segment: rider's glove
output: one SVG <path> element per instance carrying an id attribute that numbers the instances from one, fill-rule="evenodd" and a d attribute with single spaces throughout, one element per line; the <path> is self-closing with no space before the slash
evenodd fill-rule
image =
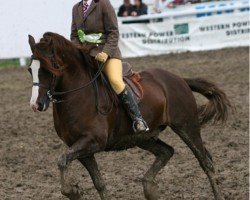
<path id="1" fill-rule="evenodd" d="M 108 57 L 108 55 L 104 52 L 100 52 L 102 53 L 98 53 L 95 58 L 97 60 L 103 63 L 105 63 L 107 61 Z"/>

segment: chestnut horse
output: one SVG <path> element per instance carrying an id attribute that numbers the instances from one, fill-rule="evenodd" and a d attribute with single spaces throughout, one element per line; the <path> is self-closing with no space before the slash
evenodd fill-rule
<path id="1" fill-rule="evenodd" d="M 159 134 L 168 126 L 184 141 L 191 150 L 209 179 L 215 199 L 219 200 L 224 199 L 217 184 L 211 156 L 203 144 L 200 133 L 201 125 L 211 120 L 216 121 L 226 121 L 230 103 L 223 91 L 214 84 L 204 79 L 183 79 L 165 70 L 157 68 L 150 68 L 139 73 L 142 78 L 140 82 L 144 91 L 144 95 L 139 105 L 142 114 L 151 129 L 147 134 L 134 134 L 130 120 L 121 106 L 114 106 L 110 113 L 103 115 L 98 112 L 95 105 L 96 95 L 92 84 L 95 79 L 99 88 L 99 99 L 103 110 L 107 108 L 105 96 L 107 90 L 98 78 L 101 71 L 100 68 L 94 78 L 89 75 L 90 63 L 88 54 L 65 38 L 55 33 L 45 33 L 39 43 L 35 43 L 34 37 L 29 36 L 29 43 L 33 54 L 31 64 L 29 68 L 33 79 L 32 95 L 30 104 L 34 111 L 46 111 L 50 101 L 53 101 L 54 126 L 58 135 L 70 149 L 59 158 L 58 164 L 61 174 L 62 193 L 70 199 L 83 199 L 80 190 L 66 181 L 66 168 L 74 160 L 79 160 L 88 171 L 102 200 L 110 199 L 109 195 L 95 159 L 94 154 L 103 151 L 114 151 L 137 147 L 151 152 L 156 158 L 154 162 L 142 180 L 145 198 L 149 200 L 158 199 L 158 194 L 154 180 L 159 171 L 163 168 L 174 154 L 174 148 L 158 138 Z M 192 91 L 200 93 L 209 100 L 207 104 L 198 108 Z"/>

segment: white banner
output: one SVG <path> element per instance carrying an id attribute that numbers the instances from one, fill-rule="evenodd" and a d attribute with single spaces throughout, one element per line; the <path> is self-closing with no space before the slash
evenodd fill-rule
<path id="1" fill-rule="evenodd" d="M 235 46 L 245 46 L 249 45 L 248 37 L 249 29 L 249 0 L 241 0 L 239 1 L 211 2 L 207 3 L 179 6 L 174 9 L 169 9 L 165 12 L 158 14 L 151 14 L 138 17 L 133 17 L 119 18 L 120 30 L 121 37 L 120 46 L 124 57 L 139 56 L 169 53 L 169 52 L 190 50 L 193 51 Z M 33 35 L 37 41 L 41 38 L 42 34 L 48 31 L 57 32 L 69 39 L 72 14 L 72 6 L 80 0 L 41 0 L 37 1 L 31 0 L 12 0 L 10 1 L 1 1 L 0 12 L 0 19 L 1 23 L 0 34 L 0 59 L 11 58 L 29 57 L 31 53 L 28 43 L 28 34 Z M 126 25 L 120 23 L 135 20 L 149 20 L 151 24 L 134 24 Z M 116 8 L 121 4 L 122 0 L 110 0 Z M 154 22 L 161 18 L 164 22 Z M 152 4 L 153 0 L 144 1 Z"/>
<path id="2" fill-rule="evenodd" d="M 158 55 L 172 52 L 191 51 L 209 50 L 227 47 L 249 46 L 250 21 L 248 13 L 236 13 L 229 17 L 229 15 L 220 15 L 207 17 L 188 19 L 182 19 L 171 21 L 166 21 L 158 23 L 140 24 L 126 24 L 120 26 L 121 37 L 120 38 L 120 46 L 124 57 L 133 57 L 149 55 Z"/>
<path id="3" fill-rule="evenodd" d="M 0 0 L 0 25 L 1 23 L 0 32 L 0 59 L 10 58 L 29 57 L 31 54 L 30 48 L 28 44 L 28 34 L 33 35 L 36 39 L 36 41 L 39 41 L 43 34 L 48 31 L 58 33 L 69 39 L 71 27 L 72 15 L 72 6 L 81 0 L 78 0 L 11 0 L 12 1 L 4 0 Z M 113 6 L 117 9 L 123 2 L 123 0 L 110 0 Z M 153 2 L 153 0 L 147 0 L 144 2 Z"/>

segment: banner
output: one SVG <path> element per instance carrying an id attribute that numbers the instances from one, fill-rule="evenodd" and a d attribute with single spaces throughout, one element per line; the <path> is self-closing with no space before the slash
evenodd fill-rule
<path id="1" fill-rule="evenodd" d="M 240 13 L 234 13 L 233 15 L 227 14 L 198 18 L 177 19 L 155 23 L 125 24 L 120 25 L 120 47 L 124 57 L 133 57 L 149 55 L 156 55 L 174 52 L 193 51 L 210 50 L 228 47 L 250 46 L 249 45 L 250 21 L 248 12 L 244 12 Z"/>
<path id="2" fill-rule="evenodd" d="M 249 45 L 248 35 L 249 31 L 249 0 L 237 0 L 235 1 L 224 1 L 185 5 L 166 10 L 165 12 L 155 14 L 151 13 L 137 17 L 129 17 L 119 18 L 120 40 L 120 47 L 124 57 L 128 57 L 163 54 L 170 52 L 208 50 L 225 47 L 245 46 Z M 33 35 L 38 42 L 44 33 L 49 31 L 58 33 L 69 39 L 71 27 L 72 13 L 72 8 L 75 3 L 79 1 L 73 0 L 62 1 L 60 0 L 41 0 L 37 1 L 31 0 L 12 0 L 10 1 L 2 1 L 0 8 L 0 19 L 1 23 L 0 34 L 0 59 L 17 58 L 23 58 L 31 56 L 31 51 L 28 42 L 28 34 Z M 121 0 L 111 0 L 116 9 L 123 1 Z M 150 21 L 150 23 L 121 24 L 142 20 Z M 152 4 L 154 0 L 145 0 L 144 2 Z"/>

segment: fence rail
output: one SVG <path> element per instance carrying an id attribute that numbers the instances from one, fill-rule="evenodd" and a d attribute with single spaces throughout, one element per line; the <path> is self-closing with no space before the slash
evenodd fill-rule
<path id="1" fill-rule="evenodd" d="M 0 8 L 0 16 L 2 24 L 2 27 L 9 27 L 0 29 L 0 59 L 7 59 L 18 58 L 21 66 L 26 66 L 26 58 L 30 56 L 31 52 L 27 40 L 28 34 L 32 34 L 38 40 L 45 31 L 50 31 L 59 33 L 69 39 L 72 13 L 72 7 L 76 2 L 73 0 L 69 0 L 62 4 L 60 0 L 52 0 L 54 1 L 44 0 L 37 1 L 31 0 L 13 0 L 11 1 L 3 1 Z M 245 13 L 249 14 L 249 0 L 235 0 L 233 1 L 224 1 L 204 3 L 191 5 L 179 6 L 173 9 L 166 10 L 166 12 L 158 14 L 152 14 L 136 17 L 118 18 L 121 30 L 120 32 L 122 36 L 127 25 L 122 23 L 127 23 L 147 20 L 150 24 L 161 21 L 168 22 L 172 24 L 177 20 L 184 19 L 207 17 L 215 15 L 226 15 L 230 18 L 233 18 L 235 13 L 245 12 Z M 124 45 L 121 45 L 121 50 L 124 51 Z M 145 50 L 138 47 L 138 51 L 143 51 Z M 140 26 L 136 26 L 137 32 Z M 118 0 L 116 3 L 116 8 L 118 4 Z M 151 2 L 151 0 L 147 0 L 147 2 Z M 54 7 L 58 7 L 55 11 Z M 12 16 L 8 14 L 12 12 Z M 24 8 L 23 5 L 27 5 Z"/>
<path id="2" fill-rule="evenodd" d="M 168 9 L 164 11 L 166 12 L 152 14 L 144 15 L 137 17 L 120 17 L 118 18 L 120 23 L 138 21 L 143 21 L 148 20 L 153 22 L 156 19 L 166 19 L 166 20 L 178 18 L 183 18 L 189 16 L 193 17 L 197 17 L 210 16 L 214 14 L 219 15 L 223 14 L 227 14 L 235 12 L 249 12 L 249 1 L 224 1 L 222 2 L 213 2 L 205 3 L 190 5 L 185 5 L 172 9 Z"/>

